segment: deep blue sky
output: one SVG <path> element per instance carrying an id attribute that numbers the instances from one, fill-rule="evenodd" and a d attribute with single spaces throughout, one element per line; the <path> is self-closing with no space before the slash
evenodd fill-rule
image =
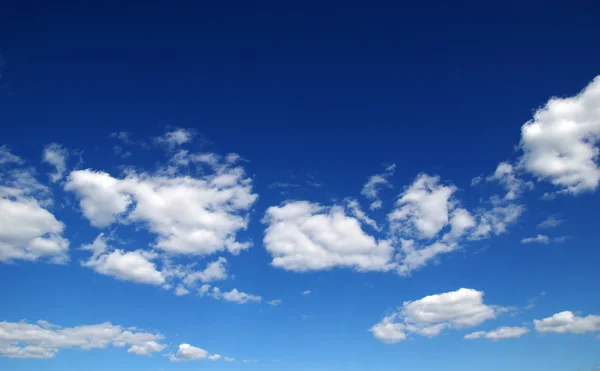
<path id="1" fill-rule="evenodd" d="M 580 316 L 600 315 L 597 233 L 598 195 L 594 188 L 576 195 L 563 194 L 550 201 L 540 199 L 545 192 L 559 192 L 561 188 L 525 168 L 519 168 L 521 128 L 552 96 L 574 97 L 600 73 L 598 5 L 593 2 L 564 3 L 414 2 L 164 2 L 157 4 L 60 3 L 7 1 L 0 12 L 0 143 L 37 170 L 37 180 L 50 187 L 54 204 L 46 208 L 66 225 L 62 236 L 70 241 L 68 265 L 24 261 L 0 262 L 0 321 L 43 320 L 66 327 L 107 322 L 162 333 L 167 348 L 149 358 L 127 353 L 126 348 L 60 349 L 53 359 L 20 359 L 0 357 L 0 369 L 19 370 L 88 370 L 239 370 L 438 370 L 589 370 L 600 366 L 598 329 L 589 334 L 540 334 L 531 321 L 569 310 Z M 81 211 L 76 193 L 64 190 L 68 178 L 52 184 L 46 175 L 52 168 L 40 161 L 45 145 L 59 143 L 70 153 L 66 172 L 91 168 L 122 178 L 122 164 L 153 173 L 175 152 L 154 143 L 152 139 L 179 127 L 197 133 L 185 149 L 191 152 L 238 153 L 258 200 L 248 208 L 248 228 L 237 233 L 241 240 L 251 240 L 254 246 L 238 255 L 219 253 L 185 258 L 201 267 L 222 255 L 228 259 L 229 280 L 215 285 L 262 296 L 264 302 L 240 304 L 198 296 L 196 292 L 181 297 L 159 287 L 116 279 L 80 265 L 91 253 L 77 249 L 92 242 L 101 231 L 128 242 L 119 248 L 151 250 L 157 235 L 128 224 L 96 229 Z M 456 185 L 455 199 L 474 214 L 492 194 L 503 194 L 501 186 L 485 180 L 502 160 L 514 164 L 518 178 L 536 185 L 516 201 L 526 209 L 506 232 L 481 241 L 461 240 L 461 250 L 443 255 L 406 277 L 390 272 L 362 272 L 354 267 L 333 267 L 301 273 L 270 265 L 273 258 L 263 241 L 268 222 L 261 222 L 268 208 L 291 200 L 343 205 L 348 197 L 359 200 L 364 211 L 384 227 L 380 232 L 362 228 L 377 239 L 392 238 L 386 219 L 400 193 L 421 173 L 440 176 L 440 183 Z M 448 329 L 431 339 L 413 333 L 409 340 L 390 345 L 380 342 L 367 330 L 404 303 L 463 287 L 485 292 L 485 304 L 513 308 L 471 329 Z M 394 162 L 397 168 L 380 194 L 385 207 L 371 212 L 361 190 L 368 178 Z M 171 362 L 163 354 L 174 353 L 181 342 L 237 359 L 233 363 L 207 361 Z M 501 326 L 525 326 L 532 331 L 522 337 L 499 341 L 462 339 L 468 332 L 493 330 Z M 523 244 L 520 240 L 540 234 L 569 237 L 563 242 Z M 535 227 L 553 214 L 565 221 L 553 231 Z M 114 132 L 131 132 L 131 141 L 149 143 L 148 149 L 109 137 Z M 116 144 L 133 154 L 125 159 L 113 153 Z M 483 186 L 471 187 L 471 179 L 483 173 Z M 295 184 L 300 187 L 279 188 L 274 182 Z M 265 303 L 280 298 L 280 307 Z M 534 297 L 536 307 L 524 309 Z"/>

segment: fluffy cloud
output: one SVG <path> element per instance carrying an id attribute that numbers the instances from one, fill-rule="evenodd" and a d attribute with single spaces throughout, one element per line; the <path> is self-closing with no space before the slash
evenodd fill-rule
<path id="1" fill-rule="evenodd" d="M 534 320 L 534 324 L 536 331 L 545 333 L 549 332 L 560 333 L 569 333 L 580 334 L 588 332 L 596 332 L 600 331 L 600 316 L 596 315 L 589 315 L 585 317 L 579 317 L 570 311 L 562 311 L 564 312 L 557 313 L 550 317 L 539 320 Z"/>
<path id="2" fill-rule="evenodd" d="M 395 164 L 390 165 L 392 166 L 387 167 L 384 173 L 374 175 L 369 178 L 367 182 L 363 187 L 361 194 L 368 199 L 372 201 L 370 208 L 372 210 L 378 209 L 382 207 L 382 202 L 379 198 L 379 192 L 382 187 L 392 187 L 388 180 L 388 178 L 394 174 L 396 166 Z"/>
<path id="3" fill-rule="evenodd" d="M 507 339 L 512 338 L 518 338 L 530 332 L 529 328 L 523 327 L 501 327 L 490 332 L 480 331 L 465 335 L 464 338 L 468 340 L 484 338 L 496 341 L 497 340 Z"/>
<path id="4" fill-rule="evenodd" d="M 209 282 L 224 280 L 227 278 L 227 267 L 226 269 L 227 259 L 225 258 L 221 257 L 215 261 L 208 264 L 204 270 L 190 273 L 183 280 L 185 284 L 190 286 L 194 285 L 198 280 L 204 283 Z"/>
<path id="5" fill-rule="evenodd" d="M 0 322 L 0 355 L 12 358 L 53 358 L 60 349 L 71 348 L 89 349 L 104 348 L 110 345 L 117 347 L 129 347 L 127 352 L 142 355 L 148 355 L 154 352 L 161 352 L 166 346 L 157 342 L 163 339 L 163 335 L 124 329 L 120 326 L 115 326 L 108 322 L 95 325 L 84 325 L 66 328 L 51 324 L 46 321 L 38 321 L 37 325 L 24 322 Z"/>
<path id="6" fill-rule="evenodd" d="M 337 266 L 351 267 L 361 271 L 385 271 L 391 268 L 389 262 L 392 256 L 393 249 L 387 240 L 377 240 L 363 231 L 359 221 L 355 218 L 347 216 L 344 208 L 340 206 L 326 207 L 318 204 L 305 201 L 286 202 L 283 206 L 274 206 L 267 209 L 263 222 L 269 225 L 265 232 L 264 243 L 266 248 L 273 257 L 271 265 L 294 271 L 304 271 L 325 269 Z"/>
<path id="7" fill-rule="evenodd" d="M 212 158 L 212 172 L 199 177 L 168 175 L 169 171 L 155 174 L 129 172 L 122 180 L 105 173 L 88 170 L 71 171 L 64 189 L 74 192 L 79 198 L 82 211 L 91 224 L 98 227 L 106 227 L 116 222 L 121 224 L 140 223 L 158 236 L 153 247 L 171 254 L 183 254 L 206 255 L 225 250 L 235 254 L 251 246 L 249 242 L 240 242 L 236 240 L 236 233 L 246 228 L 248 223 L 247 213 L 258 196 L 252 193 L 251 179 L 246 177 L 243 168 L 231 166 L 228 160 L 222 161 L 220 157 L 213 154 L 206 155 L 189 155 L 190 162 L 195 163 L 206 161 L 207 156 Z"/>
<path id="8" fill-rule="evenodd" d="M 428 296 L 419 300 L 404 302 L 398 312 L 384 318 L 370 329 L 374 336 L 382 342 L 395 343 L 406 339 L 409 333 L 415 333 L 423 336 L 432 337 L 440 334 L 444 329 L 455 328 L 468 328 L 476 326 L 487 320 L 495 318 L 500 313 L 505 311 L 503 307 L 486 305 L 483 301 L 484 293 L 473 289 L 462 288 L 457 291 Z"/>
<path id="9" fill-rule="evenodd" d="M 408 236 L 414 236 L 418 238 L 431 238 L 438 234 L 444 226 L 448 223 L 449 217 L 449 211 L 451 207 L 450 198 L 456 189 L 452 186 L 446 186 L 439 184 L 439 177 L 431 176 L 424 174 L 420 174 L 417 178 L 399 197 L 396 203 L 396 207 L 388 216 L 391 228 L 393 232 L 402 234 Z"/>
<path id="10" fill-rule="evenodd" d="M 157 270 L 152 260 L 156 258 L 156 254 L 151 252 L 140 250 L 131 251 L 127 252 L 109 247 L 103 234 L 100 234 L 92 244 L 83 245 L 80 249 L 91 251 L 93 254 L 89 260 L 82 262 L 83 266 L 88 267 L 101 274 L 111 276 L 121 280 L 126 280 L 140 283 L 156 285 L 161 285 L 165 282 L 165 278 L 162 273 Z"/>
<path id="11" fill-rule="evenodd" d="M 48 145 L 44 148 L 43 155 L 43 161 L 49 164 L 55 168 L 54 172 L 49 174 L 51 181 L 55 183 L 63 178 L 66 171 L 66 161 L 68 154 L 67 150 L 59 144 L 53 143 Z"/>
<path id="12" fill-rule="evenodd" d="M 498 235 L 505 233 L 510 225 L 515 223 L 518 219 L 525 211 L 525 206 L 512 202 L 507 202 L 496 197 L 492 196 L 490 199 L 490 206 L 479 210 L 476 216 L 477 220 L 477 224 L 468 238 L 472 240 L 478 240 L 488 238 L 493 234 Z"/>
<path id="13" fill-rule="evenodd" d="M 175 355 L 171 355 L 170 358 L 171 361 L 191 361 L 204 360 L 206 359 L 214 361 L 221 360 L 222 356 L 218 354 L 210 354 L 207 350 L 184 343 L 179 345 L 178 351 Z M 234 360 L 233 358 L 225 357 L 225 361 L 230 361 Z"/>
<path id="14" fill-rule="evenodd" d="M 53 263 L 66 263 L 68 259 L 68 252 L 69 242 L 62 235 L 64 228 L 64 224 L 56 219 L 54 215 L 46 208 L 52 204 L 49 189 L 36 180 L 34 169 L 14 167 L 23 164 L 22 160 L 8 151 L 7 147 L 0 147 L 0 262 L 7 262 L 17 260 L 25 260 L 29 261 L 44 260 Z"/>
<path id="15" fill-rule="evenodd" d="M 520 164 L 528 171 L 540 179 L 546 179 L 559 188 L 560 192 L 565 192 L 576 194 L 586 191 L 591 191 L 597 189 L 600 179 L 600 170 L 597 163 L 599 151 L 597 144 L 600 137 L 600 111 L 598 107 L 600 103 L 600 76 L 594 79 L 584 90 L 575 96 L 567 98 L 552 98 L 541 108 L 536 111 L 532 120 L 522 125 L 520 146 L 523 152 Z"/>

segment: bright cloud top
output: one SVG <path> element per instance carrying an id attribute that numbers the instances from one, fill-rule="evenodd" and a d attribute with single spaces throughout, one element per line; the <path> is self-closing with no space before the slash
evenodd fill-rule
<path id="1" fill-rule="evenodd" d="M 115 326 L 108 322 L 95 325 L 82 325 L 69 328 L 64 328 L 41 320 L 34 324 L 23 322 L 0 322 L 0 356 L 12 358 L 53 358 L 60 349 L 73 348 L 88 349 L 105 348 L 110 345 L 117 347 L 128 347 L 128 353 L 133 353 L 139 355 L 148 355 L 152 353 L 162 351 L 166 346 L 158 342 L 163 339 L 162 335 L 123 328 L 122 326 Z"/>
<path id="2" fill-rule="evenodd" d="M 483 301 L 484 293 L 473 289 L 462 288 L 457 291 L 428 296 L 419 300 L 404 302 L 398 312 L 384 318 L 370 329 L 376 339 L 388 343 L 395 343 L 407 339 L 408 334 L 413 333 L 429 337 L 438 336 L 444 329 L 459 328 L 468 328 L 476 326 L 495 317 L 506 310 L 502 307 L 486 305 Z"/>
<path id="3" fill-rule="evenodd" d="M 168 358 L 172 361 L 190 361 L 207 360 L 215 361 L 219 360 L 224 357 L 218 354 L 210 354 L 207 350 L 184 343 L 179 345 L 178 352 L 174 355 L 172 355 Z M 234 359 L 226 357 L 228 361 Z"/>
<path id="4" fill-rule="evenodd" d="M 154 247 L 170 254 L 209 255 L 222 250 L 235 254 L 251 246 L 250 242 L 240 242 L 236 240 L 236 232 L 247 228 L 248 220 L 247 212 L 257 199 L 257 195 L 252 193 L 251 179 L 246 177 L 243 167 L 234 167 L 216 155 L 210 153 L 211 165 L 212 173 L 199 177 L 129 172 L 124 178 L 116 178 L 104 172 L 89 170 L 72 171 L 64 188 L 73 192 L 79 197 L 82 211 L 91 224 L 97 227 L 106 227 L 114 223 L 124 224 L 141 223 L 158 236 Z M 202 156 L 185 156 L 187 162 L 206 163 Z"/>
<path id="5" fill-rule="evenodd" d="M 546 104 L 535 113 L 533 119 L 523 125 L 521 133 L 521 146 L 523 153 L 521 163 L 524 168 L 540 179 L 546 179 L 559 188 L 561 192 L 576 194 L 586 191 L 596 190 L 600 180 L 600 170 L 597 165 L 599 151 L 597 144 L 600 137 L 600 77 L 596 77 L 584 90 L 575 96 L 567 98 L 551 98 Z"/>

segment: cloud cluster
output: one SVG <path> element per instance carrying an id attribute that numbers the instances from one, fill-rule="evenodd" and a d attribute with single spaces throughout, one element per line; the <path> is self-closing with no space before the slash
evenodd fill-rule
<path id="1" fill-rule="evenodd" d="M 65 263 L 69 260 L 68 253 L 69 241 L 62 236 L 65 226 L 48 210 L 52 203 L 50 190 L 36 180 L 34 169 L 23 166 L 24 161 L 17 156 L 11 153 L 7 147 L 0 147 L 0 262 L 8 262 L 16 260 L 22 260 L 31 261 L 42 260 L 54 263 Z"/>
<path id="2" fill-rule="evenodd" d="M 388 343 L 395 343 L 407 339 L 408 335 L 412 333 L 430 337 L 436 336 L 446 329 L 468 328 L 476 326 L 486 321 L 494 318 L 507 309 L 497 306 L 490 306 L 483 302 L 484 293 L 473 289 L 462 288 L 456 291 L 427 296 L 419 300 L 404 302 L 397 312 L 384 318 L 370 329 L 376 339 Z"/>
<path id="3" fill-rule="evenodd" d="M 153 333 L 143 332 L 114 325 L 108 322 L 95 325 L 83 325 L 64 328 L 41 320 L 34 324 L 23 322 L 0 322 L 0 356 L 12 358 L 53 358 L 60 349 L 73 348 L 86 349 L 105 348 L 110 345 L 117 347 L 128 347 L 127 352 L 139 355 L 149 355 L 153 353 L 162 351 L 166 346 L 158 342 L 163 339 L 162 335 Z"/>

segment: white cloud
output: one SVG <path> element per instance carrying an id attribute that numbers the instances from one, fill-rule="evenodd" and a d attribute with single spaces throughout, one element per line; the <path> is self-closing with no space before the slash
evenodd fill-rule
<path id="1" fill-rule="evenodd" d="M 525 244 L 534 243 L 538 243 L 547 244 L 550 242 L 550 238 L 549 237 L 544 235 L 538 234 L 537 236 L 533 237 L 525 238 L 521 240 L 521 243 Z"/>
<path id="2" fill-rule="evenodd" d="M 93 255 L 86 261 L 82 262 L 83 266 L 88 267 L 101 274 L 114 277 L 118 279 L 153 285 L 161 285 L 165 282 L 165 278 L 162 273 L 157 270 L 152 260 L 156 258 L 156 254 L 148 251 L 138 250 L 126 252 L 122 250 L 112 248 L 107 245 L 106 238 L 101 233 L 92 244 L 83 245 L 80 249 L 91 251 Z"/>
<path id="3" fill-rule="evenodd" d="M 12 358 L 53 358 L 60 349 L 71 348 L 89 349 L 104 348 L 110 345 L 117 347 L 123 347 L 128 346 L 128 352 L 140 355 L 148 355 L 154 352 L 161 352 L 166 346 L 157 342 L 163 339 L 163 335 L 124 329 L 120 326 L 115 326 L 108 322 L 95 325 L 82 325 L 69 328 L 64 328 L 41 320 L 36 324 L 31 324 L 24 322 L 0 322 L 0 355 Z"/>
<path id="4" fill-rule="evenodd" d="M 495 197 L 491 197 L 489 207 L 479 210 L 476 216 L 477 224 L 468 238 L 472 240 L 478 240 L 488 238 L 493 234 L 498 235 L 506 232 L 509 225 L 514 224 L 525 211 L 525 207 L 517 203 L 508 202 L 508 203 Z"/>
<path id="5" fill-rule="evenodd" d="M 183 280 L 186 285 L 194 285 L 198 280 L 204 283 L 228 279 L 227 278 L 227 270 L 226 266 L 227 262 L 227 258 L 221 257 L 215 261 L 207 264 L 206 268 L 204 270 L 190 273 Z"/>
<path id="6" fill-rule="evenodd" d="M 475 332 L 464 336 L 464 338 L 468 340 L 484 338 L 495 341 L 500 340 L 512 338 L 518 338 L 526 334 L 531 330 L 525 327 L 501 327 L 489 332 L 481 331 Z"/>
<path id="7" fill-rule="evenodd" d="M 49 164 L 55 168 L 54 172 L 49 174 L 51 181 L 55 183 L 62 179 L 66 171 L 66 161 L 68 154 L 67 150 L 59 144 L 55 143 L 51 143 L 44 148 L 43 157 L 43 161 Z"/>
<path id="8" fill-rule="evenodd" d="M 255 359 L 251 359 L 249 360 L 243 360 L 243 363 L 257 363 L 260 361 Z"/>
<path id="9" fill-rule="evenodd" d="M 564 219 L 560 219 L 556 216 L 554 215 L 550 215 L 549 217 L 537 225 L 537 228 L 542 229 L 549 229 L 558 227 L 558 226 L 564 222 Z"/>
<path id="10" fill-rule="evenodd" d="M 457 291 L 428 296 L 419 300 L 404 302 L 402 306 L 397 313 L 385 317 L 370 329 L 373 334 L 378 340 L 389 343 L 395 343 L 406 339 L 409 333 L 415 333 L 423 336 L 432 337 L 440 334 L 444 329 L 457 328 L 468 328 L 476 326 L 494 317 L 506 310 L 498 306 L 492 306 L 484 304 L 483 299 L 484 293 L 473 289 L 462 288 Z"/>
<path id="11" fill-rule="evenodd" d="M 505 188 L 507 192 L 503 199 L 507 200 L 515 200 L 524 192 L 533 188 L 533 183 L 524 181 L 518 178 L 512 165 L 506 162 L 501 162 L 497 167 L 494 174 L 488 177 L 487 176 L 487 181 L 497 181 Z"/>
<path id="12" fill-rule="evenodd" d="M 311 290 L 306 290 L 301 294 L 306 295 L 307 295 L 311 294 Z"/>
<path id="13" fill-rule="evenodd" d="M 272 300 L 267 302 L 267 304 L 271 305 L 272 306 L 278 306 L 282 304 L 282 300 L 278 299 L 274 300 Z"/>
<path id="14" fill-rule="evenodd" d="M 187 129 L 182 128 L 178 128 L 166 133 L 162 136 L 155 138 L 155 141 L 160 144 L 164 144 L 170 148 L 174 148 L 175 147 L 180 146 L 191 141 L 195 134 L 194 132 Z"/>
<path id="15" fill-rule="evenodd" d="M 596 77 L 585 89 L 575 96 L 566 98 L 551 98 L 544 107 L 537 110 L 532 119 L 522 126 L 520 147 L 523 151 L 521 166 L 539 178 L 548 180 L 563 192 L 578 194 L 582 192 L 595 190 L 598 186 L 600 179 L 600 170 L 597 163 L 599 151 L 597 144 L 600 137 L 600 111 L 597 107 L 600 103 L 600 77 Z"/>
<path id="16" fill-rule="evenodd" d="M 208 359 L 214 361 L 218 360 L 222 358 L 222 356 L 218 354 L 213 354 L 209 356 L 208 355 Z"/>
<path id="17" fill-rule="evenodd" d="M 420 174 L 415 181 L 401 193 L 396 203 L 396 207 L 388 216 L 391 228 L 394 233 L 400 233 L 407 236 L 413 236 L 424 239 L 433 237 L 441 231 L 444 226 L 448 223 L 451 205 L 449 201 L 456 188 L 452 186 L 446 186 L 439 184 L 439 177 L 425 174 Z"/>
<path id="18" fill-rule="evenodd" d="M 175 291 L 175 295 L 180 296 L 184 296 L 189 294 L 191 292 L 183 286 L 182 287 L 181 285 L 177 287 Z"/>
<path id="19" fill-rule="evenodd" d="M 540 332 L 569 333 L 580 334 L 588 332 L 596 332 L 600 331 L 600 315 L 589 315 L 585 317 L 579 317 L 570 311 L 562 311 L 564 312 L 557 313 L 550 317 L 539 320 L 534 320 L 534 324 L 536 331 Z"/>
<path id="20" fill-rule="evenodd" d="M 98 227 L 106 227 L 115 222 L 126 225 L 137 223 L 148 227 L 149 231 L 158 236 L 154 245 L 156 249 L 172 254 L 206 255 L 225 250 L 236 254 L 252 245 L 248 242 L 240 242 L 236 240 L 236 233 L 247 228 L 248 222 L 248 212 L 258 196 L 252 193 L 251 179 L 246 177 L 242 167 L 232 167 L 227 163 L 220 163 L 221 159 L 218 155 L 212 155 L 217 159 L 212 172 L 198 177 L 169 175 L 167 171 L 154 174 L 130 172 L 122 179 L 115 178 L 106 173 L 89 170 L 72 171 L 64 189 L 77 193 L 82 211 L 91 224 Z"/>
<path id="21" fill-rule="evenodd" d="M 212 287 L 212 290 L 210 290 L 212 285 L 206 284 L 201 286 L 198 292 L 199 296 L 208 296 L 214 299 L 221 300 L 238 303 L 239 304 L 245 304 L 251 302 L 261 302 L 263 297 L 242 292 L 235 288 L 228 292 L 223 292 L 217 287 Z"/>
<path id="22" fill-rule="evenodd" d="M 367 225 L 380 232 L 380 228 L 374 220 L 367 216 L 361 208 L 359 203 L 355 200 L 348 200 L 348 207 L 351 214 L 357 219 Z"/>
<path id="23" fill-rule="evenodd" d="M 273 257 L 271 265 L 294 271 L 304 271 L 325 269 L 339 266 L 355 268 L 360 271 L 385 271 L 391 268 L 389 264 L 393 249 L 387 240 L 377 240 L 363 231 L 359 221 L 355 218 L 347 216 L 343 207 L 339 206 L 327 207 L 306 201 L 285 202 L 282 206 L 274 206 L 267 209 L 263 222 L 269 225 L 265 232 L 264 243 L 267 250 Z"/>
<path id="24" fill-rule="evenodd" d="M 219 354 L 210 354 L 207 350 L 184 343 L 179 345 L 177 353 L 175 355 L 171 354 L 169 358 L 172 361 L 190 361 L 207 360 L 216 361 L 222 359 L 229 362 L 236 360 L 228 357 L 224 357 Z"/>
<path id="25" fill-rule="evenodd" d="M 234 362 L 235 360 L 235 358 L 229 357 L 224 357 L 224 359 L 223 357 L 224 361 L 229 362 Z"/>
<path id="26" fill-rule="evenodd" d="M 62 236 L 65 227 L 46 207 L 50 206 L 52 202 L 49 189 L 36 180 L 34 170 L 27 168 L 14 168 L 10 166 L 22 164 L 22 162 L 18 157 L 11 154 L 6 147 L 0 147 L 0 158 L 3 162 L 0 166 L 0 262 L 8 262 L 16 260 L 36 261 L 41 260 L 62 264 L 68 261 L 68 253 L 69 241 Z"/>
<path id="27" fill-rule="evenodd" d="M 394 163 L 386 168 L 386 171 L 383 173 L 374 175 L 369 178 L 367 182 L 363 187 L 361 194 L 368 199 L 372 201 L 370 208 L 372 210 L 378 209 L 382 207 L 382 202 L 379 198 L 379 192 L 382 187 L 390 187 L 391 189 L 391 185 L 387 179 L 394 174 L 396 166 Z"/>

